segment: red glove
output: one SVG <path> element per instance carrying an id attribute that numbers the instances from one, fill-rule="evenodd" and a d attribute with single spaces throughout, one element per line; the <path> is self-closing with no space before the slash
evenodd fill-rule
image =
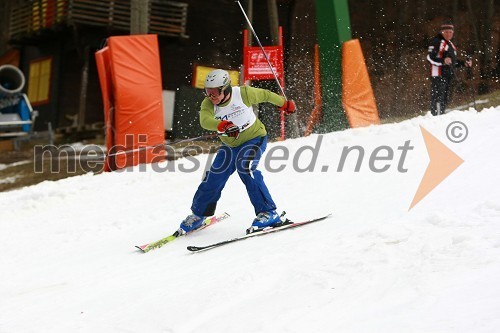
<path id="1" fill-rule="evenodd" d="M 289 115 L 295 112 L 296 110 L 295 102 L 292 100 L 285 100 L 284 104 L 279 108 L 278 109 L 278 110 L 283 111 L 288 115 Z"/>
<path id="2" fill-rule="evenodd" d="M 239 127 L 237 126 L 233 123 L 230 121 L 224 120 L 222 121 L 221 121 L 217 127 L 217 131 L 219 135 L 237 138 L 239 135 Z"/>

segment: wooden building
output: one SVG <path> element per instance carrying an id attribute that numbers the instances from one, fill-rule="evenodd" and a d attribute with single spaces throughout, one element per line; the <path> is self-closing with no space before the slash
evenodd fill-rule
<path id="1" fill-rule="evenodd" d="M 102 102 L 94 55 L 106 42 L 107 37 L 114 35 L 124 35 L 143 30 L 158 35 L 160 50 L 163 89 L 176 92 L 175 116 L 173 127 L 182 136 L 194 134 L 192 129 L 199 127 L 196 115 L 198 104 L 202 97 L 201 92 L 192 87 L 193 67 L 199 65 L 238 70 L 242 62 L 242 30 L 247 26 L 238 5 L 232 0 L 186 0 L 182 1 L 146 0 L 3 0 L 4 15 L 0 23 L 8 32 L 8 45 L 3 45 L 4 51 L 17 52 L 19 67 L 27 77 L 26 91 L 32 104 L 39 112 L 35 130 L 42 131 L 47 129 L 49 123 L 56 129 L 71 128 L 80 130 L 91 127 L 99 128 L 103 122 Z M 256 1 L 254 5 L 254 22 L 263 35 L 262 44 L 269 44 L 269 25 L 266 1 Z M 280 25 L 286 24 L 291 1 L 281 1 L 279 6 L 282 17 Z M 135 12 L 134 4 L 140 6 L 146 5 L 144 17 L 139 18 L 139 23 L 132 23 Z M 2 55 L 2 44 L 0 44 L 0 58 Z M 285 39 L 288 31 L 285 25 Z"/>

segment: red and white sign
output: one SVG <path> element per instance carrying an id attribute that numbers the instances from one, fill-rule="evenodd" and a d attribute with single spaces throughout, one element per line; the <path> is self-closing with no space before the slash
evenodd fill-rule
<path id="1" fill-rule="evenodd" d="M 244 80 L 274 80 L 274 75 L 270 68 L 265 56 L 260 47 L 244 47 Z M 283 50 L 282 46 L 266 46 L 264 49 L 268 57 L 272 67 L 281 82 L 282 81 L 283 75 Z"/>
<path id="2" fill-rule="evenodd" d="M 248 46 L 248 31 L 244 30 L 243 35 L 244 81 L 253 80 L 274 80 L 276 73 L 277 79 L 280 83 L 283 90 L 285 86 L 284 77 L 284 61 L 283 52 L 282 31 L 282 27 L 279 27 L 279 38 L 278 45 L 274 46 L 269 46 L 263 47 L 264 51 L 267 56 L 268 60 L 260 47 L 252 47 Z M 285 136 L 285 118 L 283 110 L 281 113 L 281 139 L 284 140 Z M 269 65 L 270 62 L 272 69 L 272 71 Z"/>

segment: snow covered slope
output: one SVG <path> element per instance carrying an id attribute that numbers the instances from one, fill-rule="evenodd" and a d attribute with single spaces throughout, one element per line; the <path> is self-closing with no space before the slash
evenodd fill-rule
<path id="1" fill-rule="evenodd" d="M 243 234 L 254 215 L 243 185 L 236 175 L 231 178 L 219 203 L 218 212 L 229 211 L 231 218 L 201 232 L 177 240 L 161 249 L 143 255 L 133 247 L 171 234 L 189 211 L 191 200 L 210 155 L 175 161 L 174 171 L 159 172 L 150 166 L 144 171 L 86 175 L 38 185 L 0 194 L 0 332 L 410 332 L 500 332 L 500 107 L 481 111 L 453 112 L 440 117 L 425 116 L 402 122 L 297 139 L 269 145 L 268 150 L 276 159 L 265 158 L 261 164 L 268 185 L 280 210 L 287 210 L 289 218 L 298 220 L 333 212 L 333 218 L 306 227 L 251 239 L 202 253 L 190 254 L 185 246 L 206 244 Z M 429 161 L 420 126 L 426 129 L 466 161 L 410 211 L 408 209 Z M 468 127 L 468 138 L 462 143 L 451 143 L 446 136 L 447 125 L 458 120 Z M 357 172 L 355 152 L 342 162 L 343 148 L 359 146 L 366 152 Z M 392 149 L 394 158 L 369 162 L 370 155 L 380 146 L 385 146 L 379 156 Z M 311 151 L 303 146 L 319 147 L 314 171 L 304 171 L 311 163 Z M 408 140 L 413 148 L 402 161 L 400 148 Z M 200 166 L 195 172 L 181 172 L 180 168 L 194 169 L 198 162 Z M 278 160 L 287 152 L 289 161 Z M 387 172 L 373 172 L 387 166 Z"/>

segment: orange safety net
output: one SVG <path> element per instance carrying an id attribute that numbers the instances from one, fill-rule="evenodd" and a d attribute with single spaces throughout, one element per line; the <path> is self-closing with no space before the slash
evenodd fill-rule
<path id="1" fill-rule="evenodd" d="M 358 39 L 354 39 L 343 43 L 342 50 L 342 103 L 349 123 L 352 128 L 357 127 L 361 127 L 380 123 L 379 116 L 374 96 L 365 62 L 360 43 Z"/>
<path id="2" fill-rule="evenodd" d="M 119 169 L 141 163 L 149 163 L 161 161 L 165 158 L 164 139 L 164 127 L 162 97 L 161 71 L 159 57 L 158 44 L 156 35 L 112 36 L 108 41 L 108 47 L 96 53 L 96 57 L 104 103 L 108 154 L 106 164 L 110 170 Z"/>

